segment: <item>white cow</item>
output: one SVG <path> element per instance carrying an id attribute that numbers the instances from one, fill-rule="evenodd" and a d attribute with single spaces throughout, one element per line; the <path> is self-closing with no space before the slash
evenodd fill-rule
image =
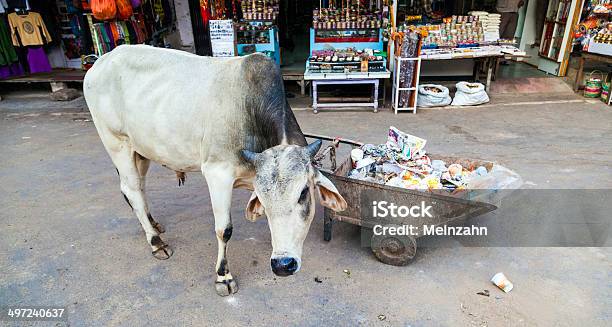
<path id="1" fill-rule="evenodd" d="M 314 215 L 315 193 L 319 193 L 322 205 L 338 211 L 346 209 L 346 203 L 333 184 L 311 165 L 311 159 L 321 145 L 321 141 L 308 145 L 286 100 L 280 70 L 270 59 L 260 54 L 226 59 L 196 56 L 185 52 L 138 45 L 124 45 L 99 58 L 85 76 L 84 94 L 100 137 L 120 176 L 121 191 L 141 223 L 154 256 L 159 259 L 168 259 L 173 251 L 159 236 L 165 231 L 151 216 L 145 196 L 145 178 L 151 160 L 175 171 L 184 182 L 184 172 L 201 171 L 207 180 L 214 215 L 218 247 L 216 290 L 221 296 L 237 292 L 237 285 L 229 271 L 226 256 L 226 245 L 232 233 L 230 212 L 232 189 L 238 187 L 254 190 L 246 209 L 246 217 L 252 220 L 266 213 L 272 237 L 271 267 L 274 273 L 281 276 L 291 275 L 300 269 L 303 242 Z"/>

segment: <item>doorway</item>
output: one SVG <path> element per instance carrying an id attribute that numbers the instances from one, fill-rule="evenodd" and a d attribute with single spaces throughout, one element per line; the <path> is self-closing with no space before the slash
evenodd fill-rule
<path id="1" fill-rule="evenodd" d="M 312 27 L 313 11 L 320 4 L 312 0 L 281 0 L 280 7 L 280 12 L 278 20 L 279 34 L 279 41 L 281 49 L 281 69 L 283 73 L 298 72 L 304 73 L 305 68 L 305 64 L 310 54 L 310 50 L 309 46 L 310 40 L 310 28 Z"/>

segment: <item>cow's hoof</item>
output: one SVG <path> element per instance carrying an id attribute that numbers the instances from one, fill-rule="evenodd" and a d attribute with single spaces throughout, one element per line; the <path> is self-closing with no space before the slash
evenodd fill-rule
<path id="1" fill-rule="evenodd" d="M 152 251 L 152 254 L 156 259 L 161 260 L 166 260 L 170 258 L 173 254 L 173 251 L 167 244 L 163 243 L 165 244 L 161 247 L 157 249 Z"/>
<path id="2" fill-rule="evenodd" d="M 161 224 L 157 222 L 153 222 L 152 225 L 152 226 L 157 232 L 161 234 L 161 233 L 165 233 L 165 229 Z"/>
<path id="3" fill-rule="evenodd" d="M 228 296 L 228 295 L 236 293 L 238 291 L 238 287 L 236 282 L 232 279 L 221 281 L 216 281 L 215 284 L 216 293 L 221 296 Z"/>

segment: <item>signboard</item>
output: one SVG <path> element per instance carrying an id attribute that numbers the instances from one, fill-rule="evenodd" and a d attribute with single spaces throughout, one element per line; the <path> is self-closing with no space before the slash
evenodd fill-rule
<path id="1" fill-rule="evenodd" d="M 214 57 L 230 57 L 235 56 L 235 42 L 233 22 L 232 20 L 209 20 L 210 32 L 210 36 L 212 48 L 212 52 Z"/>

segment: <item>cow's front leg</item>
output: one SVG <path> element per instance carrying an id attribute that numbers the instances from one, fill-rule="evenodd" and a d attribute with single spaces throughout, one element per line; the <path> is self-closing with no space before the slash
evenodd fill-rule
<path id="1" fill-rule="evenodd" d="M 208 165 L 207 167 L 203 167 L 204 175 L 207 181 L 215 220 L 215 230 L 218 243 L 218 255 L 216 263 L 216 275 L 215 288 L 218 295 L 225 296 L 237 292 L 238 287 L 229 270 L 228 262 L 226 256 L 227 243 L 231 237 L 232 233 L 232 226 L 230 213 L 232 192 L 234 180 L 233 171 L 230 167 L 223 165 Z"/>

